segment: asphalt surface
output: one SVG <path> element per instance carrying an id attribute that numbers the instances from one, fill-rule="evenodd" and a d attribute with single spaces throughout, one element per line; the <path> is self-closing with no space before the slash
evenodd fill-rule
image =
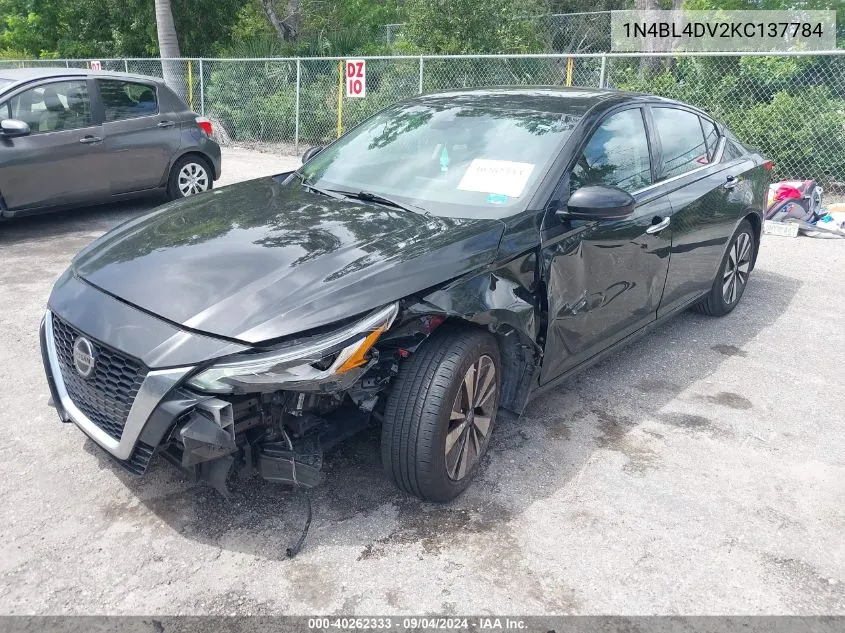
<path id="1" fill-rule="evenodd" d="M 740 307 L 723 320 L 686 313 L 557 389 L 532 401 L 521 421 L 500 423 L 479 479 L 460 499 L 446 506 L 424 505 L 397 492 L 382 478 L 376 432 L 352 440 L 327 459 L 325 484 L 312 493 L 314 520 L 304 550 L 294 560 L 285 559 L 285 548 L 297 539 L 304 520 L 303 500 L 285 488 L 253 481 L 238 483 L 231 501 L 188 481 L 159 459 L 145 478 L 134 479 L 113 465 L 73 425 L 62 425 L 50 407 L 38 349 L 37 330 L 50 289 L 75 252 L 112 226 L 154 207 L 153 201 L 74 211 L 0 225 L 0 527 L 0 614 L 389 614 L 433 612 L 490 614 L 845 614 L 845 426 L 842 361 L 845 347 L 845 240 L 768 237 Z M 281 171 L 299 161 L 229 150 L 224 156 L 224 183 Z"/>

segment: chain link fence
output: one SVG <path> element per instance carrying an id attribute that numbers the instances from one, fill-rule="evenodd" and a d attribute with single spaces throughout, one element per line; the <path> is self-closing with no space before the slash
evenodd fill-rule
<path id="1" fill-rule="evenodd" d="M 269 59 L 143 59 L 99 60 L 103 69 L 163 77 L 183 95 L 192 109 L 212 118 L 222 144 L 235 144 L 282 153 L 298 153 L 310 145 L 324 144 L 389 104 L 420 93 L 485 86 L 516 85 L 602 87 L 639 91 L 669 97 L 698 106 L 726 124 L 742 140 L 776 161 L 776 178 L 816 179 L 828 187 L 845 189 L 845 50 L 828 54 L 736 54 L 684 55 L 576 54 L 572 55 L 367 57 L 367 97 L 359 100 L 345 97 L 343 59 L 333 58 Z M 89 67 L 88 60 L 0 61 L 0 68 L 32 66 Z"/>

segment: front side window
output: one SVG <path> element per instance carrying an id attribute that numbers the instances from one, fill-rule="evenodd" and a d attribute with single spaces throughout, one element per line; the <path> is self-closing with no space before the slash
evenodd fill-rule
<path id="1" fill-rule="evenodd" d="M 33 134 L 84 128 L 92 125 L 91 110 L 86 81 L 67 81 L 49 83 L 25 91 L 11 98 L 8 103 L 11 118 L 27 122 Z"/>
<path id="2" fill-rule="evenodd" d="M 661 143 L 663 162 L 663 179 L 677 176 L 709 164 L 708 151 L 699 116 L 695 113 L 674 108 L 662 107 L 653 107 L 652 112 L 653 120 Z"/>
<path id="3" fill-rule="evenodd" d="M 98 85 L 104 108 L 104 117 L 106 122 L 123 120 L 146 116 L 158 114 L 158 105 L 155 90 L 149 85 L 132 82 L 113 80 L 98 80 Z"/>
<path id="4" fill-rule="evenodd" d="M 641 109 L 636 108 L 622 111 L 607 118 L 593 134 L 573 169 L 571 179 L 571 190 L 590 185 L 603 185 L 616 186 L 631 193 L 652 183 L 648 141 Z"/>

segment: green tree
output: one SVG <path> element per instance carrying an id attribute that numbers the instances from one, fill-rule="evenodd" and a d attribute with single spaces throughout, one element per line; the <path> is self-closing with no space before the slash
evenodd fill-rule
<path id="1" fill-rule="evenodd" d="M 406 5 L 407 23 L 402 30 L 399 45 L 412 52 L 451 54 L 486 53 L 518 53 L 543 52 L 544 44 L 532 18 L 549 12 L 549 4 L 543 0 L 489 0 L 481 5 L 475 0 L 408 0 Z"/>

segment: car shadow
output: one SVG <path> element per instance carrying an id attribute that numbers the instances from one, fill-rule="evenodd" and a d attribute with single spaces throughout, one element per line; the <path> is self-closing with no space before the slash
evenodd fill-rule
<path id="1" fill-rule="evenodd" d="M 103 232 L 121 223 L 148 212 L 165 202 L 165 198 L 157 194 L 146 197 L 123 201 L 47 212 L 35 215 L 0 220 L 0 246 L 33 240 L 45 240 L 77 232 Z"/>
<path id="2" fill-rule="evenodd" d="M 393 547 L 419 543 L 425 553 L 436 554 L 453 543 L 454 535 L 500 530 L 537 501 L 558 494 L 579 476 L 597 449 L 617 451 L 625 456 L 624 475 L 638 477 L 659 466 L 659 456 L 631 432 L 650 419 L 692 434 L 728 437 L 733 433 L 711 414 L 714 403 L 734 409 L 747 409 L 752 403 L 742 395 L 743 385 L 727 385 L 715 396 L 703 396 L 693 415 L 663 411 L 682 391 L 713 374 L 724 361 L 749 354 L 743 347 L 785 312 L 801 282 L 772 272 L 756 270 L 739 307 L 722 320 L 685 311 L 645 337 L 530 402 L 521 419 L 500 421 L 475 483 L 459 498 L 446 505 L 426 504 L 398 492 L 384 477 L 380 463 L 378 429 L 372 429 L 349 441 L 325 459 L 325 482 L 308 493 L 313 507 L 313 522 L 304 552 L 327 545 L 360 546 L 359 560 L 387 556 Z M 185 538 L 224 549 L 271 559 L 284 559 L 286 549 L 300 537 L 305 518 L 305 503 L 293 489 L 253 479 L 234 483 L 229 501 L 204 484 L 194 484 L 164 460 L 156 459 L 145 477 L 136 478 L 123 471 L 89 441 L 90 452 L 99 456 L 102 467 L 116 474 L 147 509 Z M 103 513 L 116 517 L 126 508 L 104 501 Z"/>

